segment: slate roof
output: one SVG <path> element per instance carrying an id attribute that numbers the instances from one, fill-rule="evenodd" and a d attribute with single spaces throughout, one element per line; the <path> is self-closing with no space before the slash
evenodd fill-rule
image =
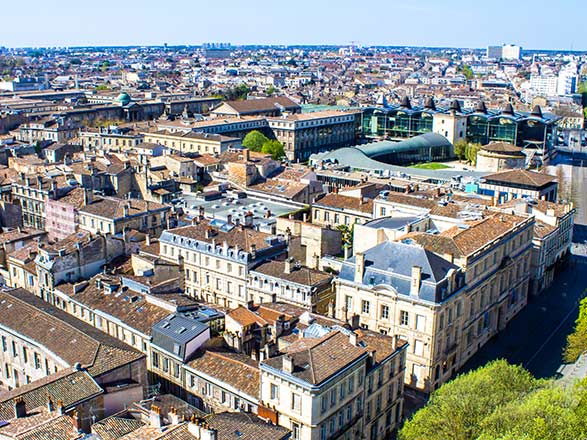
<path id="1" fill-rule="evenodd" d="M 436 294 L 451 269 L 458 270 L 457 266 L 418 245 L 398 242 L 384 242 L 370 249 L 365 252 L 365 267 L 362 284 L 371 286 L 384 285 L 392 286 L 399 294 L 410 295 L 411 274 L 413 266 L 418 266 L 422 268 L 422 281 L 418 297 L 428 301 L 436 301 Z M 356 255 L 343 263 L 339 278 L 348 281 L 354 281 L 356 260 Z"/>
<path id="2" fill-rule="evenodd" d="M 300 339 L 289 346 L 286 354 L 265 360 L 260 365 L 267 365 L 275 369 L 280 370 L 285 374 L 290 374 L 298 379 L 313 385 L 319 385 L 326 381 L 348 365 L 367 355 L 367 350 L 363 347 L 351 344 L 348 336 L 339 331 L 334 331 L 319 339 Z M 283 369 L 283 363 L 285 355 L 293 358 L 294 368 L 292 373 L 286 373 Z"/>

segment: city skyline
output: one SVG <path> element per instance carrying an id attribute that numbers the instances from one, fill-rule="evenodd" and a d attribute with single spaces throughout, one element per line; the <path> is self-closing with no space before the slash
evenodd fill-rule
<path id="1" fill-rule="evenodd" d="M 149 4 L 145 7 L 134 0 L 120 4 L 107 0 L 98 5 L 80 5 L 70 0 L 65 0 L 57 10 L 37 0 L 32 0 L 24 18 L 23 10 L 9 5 L 4 12 L 4 27 L 0 40 L 0 44 L 7 47 L 43 47 L 168 45 L 197 45 L 208 42 L 224 41 L 237 45 L 362 45 L 483 48 L 489 45 L 516 44 L 528 49 L 545 50 L 587 50 L 587 38 L 577 26 L 556 26 L 581 6 L 578 0 L 566 0 L 555 4 L 544 1 L 533 2 L 530 9 L 525 2 L 513 3 L 500 0 L 470 8 L 463 0 L 451 0 L 441 4 L 428 0 L 412 4 L 376 0 L 364 8 L 348 0 L 339 1 L 336 8 L 303 0 L 297 2 L 289 9 L 264 0 L 246 3 L 229 0 L 219 4 L 194 4 L 181 0 L 169 8 Z"/>

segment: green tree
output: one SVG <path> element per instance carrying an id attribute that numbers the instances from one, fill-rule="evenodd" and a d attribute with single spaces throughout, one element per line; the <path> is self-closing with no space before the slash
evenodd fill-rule
<path id="1" fill-rule="evenodd" d="M 582 416 L 581 401 L 580 397 L 581 391 L 572 387 L 567 388 L 559 383 L 552 381 L 546 386 L 531 393 L 520 402 L 514 401 L 496 409 L 496 411 L 482 423 L 482 433 L 477 440 L 573 440 L 585 438 L 585 430 L 586 424 Z"/>
<path id="2" fill-rule="evenodd" d="M 266 93 L 267 95 L 272 96 L 275 92 L 276 94 L 276 88 L 272 85 L 271 85 L 267 88 Z"/>
<path id="3" fill-rule="evenodd" d="M 565 361 L 571 363 L 576 361 L 580 355 L 587 351 L 587 297 L 581 300 L 579 307 L 579 313 L 573 333 L 569 334 L 567 338 L 567 344 L 565 348 L 563 357 Z"/>
<path id="4" fill-rule="evenodd" d="M 350 227 L 347 225 L 340 225 L 335 229 L 337 229 L 341 232 L 343 245 L 352 245 L 353 243 L 354 227 L 354 222 Z"/>
<path id="5" fill-rule="evenodd" d="M 465 152 L 467 145 L 468 144 L 466 140 L 462 139 L 455 142 L 454 147 L 454 153 L 456 157 L 460 160 L 464 160 L 466 156 L 465 157 Z"/>
<path id="6" fill-rule="evenodd" d="M 442 386 L 432 394 L 427 406 L 418 411 L 404 426 L 400 432 L 399 439 L 404 440 L 470 440 L 477 439 L 482 433 L 482 423 L 498 409 L 512 402 L 518 401 L 531 391 L 538 388 L 542 382 L 533 378 L 531 374 L 519 366 L 513 366 L 502 360 L 498 360 L 490 363 L 479 369 L 459 376 L 454 380 Z"/>
<path id="7" fill-rule="evenodd" d="M 269 140 L 264 143 L 262 147 L 261 152 L 265 154 L 270 154 L 274 160 L 279 160 L 285 157 L 285 153 L 284 148 L 282 143 L 276 140 Z"/>
<path id="8" fill-rule="evenodd" d="M 463 65 L 458 68 L 458 71 L 464 75 L 467 80 L 469 80 L 473 78 L 474 77 L 474 73 L 472 69 L 469 65 Z"/>
<path id="9" fill-rule="evenodd" d="M 259 152 L 262 150 L 264 144 L 271 140 L 264 135 L 264 134 L 257 130 L 253 130 L 246 135 L 241 144 L 252 151 Z"/>

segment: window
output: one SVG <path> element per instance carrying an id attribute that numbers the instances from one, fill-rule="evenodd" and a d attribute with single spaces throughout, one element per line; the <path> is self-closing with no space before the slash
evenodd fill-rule
<path id="1" fill-rule="evenodd" d="M 295 440 L 299 440 L 300 438 L 300 426 L 298 423 L 292 422 L 292 439 Z"/>
<path id="2" fill-rule="evenodd" d="M 381 308 L 381 319 L 389 319 L 389 306 L 385 305 L 382 305 Z"/>
<path id="3" fill-rule="evenodd" d="M 321 413 L 325 413 L 327 409 L 328 401 L 327 397 L 328 396 L 325 395 L 321 396 Z"/>
<path id="4" fill-rule="evenodd" d="M 400 311 L 400 325 L 404 326 L 408 326 L 409 324 L 409 315 L 407 311 Z"/>
<path id="5" fill-rule="evenodd" d="M 340 391 L 339 395 L 341 400 L 345 398 L 346 394 L 346 387 L 344 383 L 341 383 L 340 386 Z"/>
<path id="6" fill-rule="evenodd" d="M 365 300 L 362 300 L 362 313 L 365 314 L 369 314 L 370 308 L 370 302 Z"/>
<path id="7" fill-rule="evenodd" d="M 330 391 L 330 403 L 331 407 L 335 405 L 336 401 L 336 389 L 334 388 L 333 387 Z"/>
<path id="8" fill-rule="evenodd" d="M 292 394 L 291 409 L 296 412 L 300 413 L 301 411 L 301 397 L 299 394 L 293 393 Z"/>
<path id="9" fill-rule="evenodd" d="M 354 392 L 354 375 L 348 378 L 348 394 L 350 394 Z"/>
<path id="10" fill-rule="evenodd" d="M 422 315 L 416 315 L 416 329 L 419 331 L 425 331 L 426 323 L 426 317 Z"/>
<path id="11" fill-rule="evenodd" d="M 415 340 L 414 347 L 414 354 L 417 356 L 423 356 L 424 349 L 424 345 L 423 341 L 419 340 Z"/>
<path id="12" fill-rule="evenodd" d="M 278 385 L 272 383 L 270 386 L 270 398 L 273 400 L 278 400 L 279 398 L 279 389 Z"/>

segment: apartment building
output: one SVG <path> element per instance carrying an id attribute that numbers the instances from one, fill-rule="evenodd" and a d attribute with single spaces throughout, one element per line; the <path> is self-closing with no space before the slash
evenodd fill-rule
<path id="1" fill-rule="evenodd" d="M 145 356 L 125 344 L 48 304 L 30 293 L 20 289 L 0 292 L 0 337 L 1 341 L 0 364 L 1 371 L 0 380 L 1 386 L 6 389 L 12 389 L 73 369 L 87 372 L 94 380 L 97 385 L 109 389 L 103 397 L 106 416 L 119 411 L 132 402 L 143 398 L 146 381 Z M 117 387 L 110 387 L 114 382 Z"/>
<path id="2" fill-rule="evenodd" d="M 64 121 L 62 118 L 56 119 L 49 117 L 34 121 L 30 121 L 20 125 L 18 130 L 18 140 L 31 143 L 37 142 L 50 141 L 62 143 L 66 143 L 77 135 L 79 127 L 71 121 Z"/>
<path id="3" fill-rule="evenodd" d="M 298 263 L 293 258 L 289 258 L 284 261 L 268 261 L 261 264 L 249 273 L 248 293 L 255 303 L 274 302 L 285 302 L 304 307 L 312 311 L 326 312 L 330 301 L 334 299 L 331 286 L 332 275 L 318 270 L 305 267 Z"/>
<path id="4" fill-rule="evenodd" d="M 212 304 L 218 304 L 225 307 L 233 308 L 240 304 L 245 305 L 253 299 L 252 294 L 247 292 L 249 273 L 255 265 L 285 252 L 286 244 L 281 238 L 257 231 L 251 227 L 252 216 L 245 216 L 245 224 L 237 225 L 228 223 L 221 225 L 202 218 L 194 225 L 164 231 L 160 238 L 160 257 L 169 261 L 178 262 L 183 268 L 185 276 L 185 290 L 187 294 Z"/>
<path id="5" fill-rule="evenodd" d="M 478 187 L 472 186 L 471 190 L 480 194 L 493 197 L 499 204 L 517 198 L 529 198 L 553 202 L 557 201 L 558 185 L 555 177 L 547 174 L 524 170 L 511 170 L 485 176 L 482 181 L 478 184 Z"/>
<path id="6" fill-rule="evenodd" d="M 81 231 L 53 244 L 43 244 L 39 246 L 35 262 L 37 274 L 37 289 L 33 292 L 47 302 L 54 304 L 55 300 L 54 293 L 55 286 L 63 282 L 75 282 L 88 279 L 100 272 L 106 264 L 125 253 L 125 245 L 124 240 L 112 236 L 94 235 L 86 231 Z"/>
<path id="7" fill-rule="evenodd" d="M 27 227 L 44 230 L 46 226 L 46 202 L 50 199 L 55 199 L 59 197 L 61 192 L 66 191 L 73 187 L 72 182 L 68 182 L 63 175 L 55 178 L 51 178 L 39 175 L 33 176 L 29 175 L 25 175 L 21 173 L 20 177 L 12 186 L 12 198 L 14 203 L 18 204 L 21 208 L 23 225 Z"/>
<path id="8" fill-rule="evenodd" d="M 117 127 L 106 127 L 94 128 L 86 127 L 80 131 L 78 137 L 81 144 L 85 150 L 115 150 L 123 151 L 130 150 L 143 142 L 144 135 L 136 132 L 130 129 L 126 129 Z"/>
<path id="9" fill-rule="evenodd" d="M 356 138 L 356 119 L 360 113 L 356 112 L 328 111 L 291 114 L 268 118 L 268 124 L 275 138 L 283 144 L 287 158 L 292 161 L 300 161 L 307 160 L 312 154 L 337 148 L 353 145 Z"/>
<path id="10" fill-rule="evenodd" d="M 163 204 L 137 199 L 123 199 L 112 197 L 94 197 L 91 191 L 86 191 L 86 204 L 78 210 L 79 228 L 92 233 L 113 234 L 122 234 L 126 231 L 135 230 L 157 237 L 168 225 L 171 207 Z"/>
<path id="11" fill-rule="evenodd" d="M 380 439 L 390 434 L 401 420 L 401 411 L 403 399 L 403 371 L 405 363 L 405 344 L 395 345 L 392 338 L 366 331 L 354 332 L 340 327 L 330 328 L 315 324 L 307 328 L 298 340 L 287 347 L 284 354 L 260 362 L 261 380 L 260 396 L 264 406 L 259 411 L 292 431 L 292 439 L 302 440 L 345 439 L 355 439 L 366 433 L 368 439 Z"/>
<path id="12" fill-rule="evenodd" d="M 543 200 L 523 199 L 515 199 L 498 206 L 499 209 L 521 215 L 534 216 L 535 220 L 534 232 L 532 242 L 533 246 L 532 255 L 530 293 L 535 295 L 550 286 L 554 279 L 556 271 L 565 264 L 569 256 L 572 243 L 572 234 L 576 210 L 569 204 L 547 202 Z"/>
<path id="13" fill-rule="evenodd" d="M 361 224 L 365 223 L 373 218 L 373 200 L 362 197 L 355 197 L 334 193 L 330 193 L 316 200 L 312 205 L 311 209 L 312 223 L 319 225 L 328 225 L 332 227 L 346 226 L 350 228 L 356 223 Z"/>
<path id="14" fill-rule="evenodd" d="M 194 155 L 201 154 L 220 154 L 232 148 L 237 148 L 241 146 L 241 142 L 239 138 L 210 133 L 203 133 L 191 131 L 185 132 L 174 132 L 166 130 L 159 130 L 157 131 L 147 131 L 143 133 L 145 142 L 149 143 L 160 144 L 171 150 L 180 154 L 190 154 Z"/>
<path id="15" fill-rule="evenodd" d="M 350 323 L 358 316 L 358 324 L 363 328 L 398 337 L 410 344 L 407 354 L 406 384 L 419 388 L 427 388 L 435 364 L 447 362 L 447 353 L 439 353 L 438 359 L 429 355 L 429 351 L 439 336 L 435 324 L 435 316 L 441 308 L 456 308 L 458 294 L 464 288 L 464 275 L 457 266 L 427 250 L 419 246 L 403 243 L 386 241 L 363 252 L 358 252 L 351 258 L 344 262 L 339 275 L 335 280 L 336 300 L 335 314 L 337 318 Z"/>

